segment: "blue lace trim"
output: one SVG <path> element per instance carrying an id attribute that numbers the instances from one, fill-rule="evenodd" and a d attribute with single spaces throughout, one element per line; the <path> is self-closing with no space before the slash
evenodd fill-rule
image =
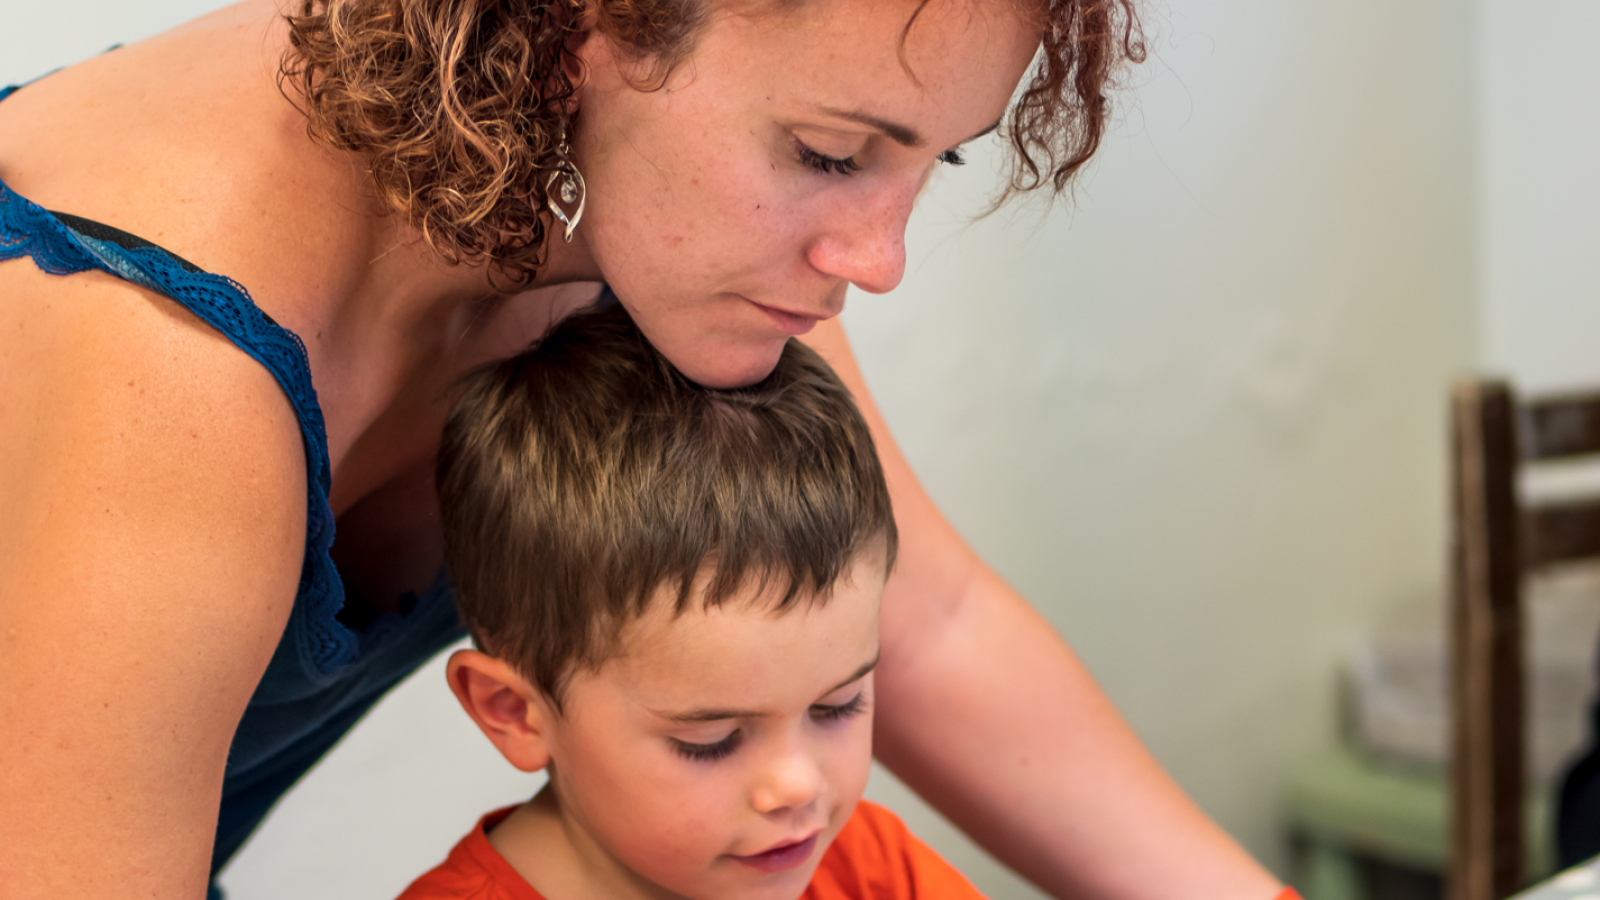
<path id="1" fill-rule="evenodd" d="M 173 299 L 212 326 L 270 371 L 293 405 L 300 423 L 308 472 L 308 514 L 305 554 L 297 598 L 286 637 L 294 639 L 298 655 L 322 676 L 330 676 L 354 660 L 360 647 L 358 637 L 335 619 L 345 600 L 342 583 L 329 554 L 334 535 L 334 517 L 328 500 L 331 478 L 324 419 L 313 387 L 305 348 L 298 336 L 281 327 L 257 307 L 243 286 L 221 275 L 185 269 L 169 252 L 153 247 L 129 249 L 77 233 L 41 207 L 20 196 L 0 180 L 0 261 L 29 256 L 42 271 L 59 276 L 94 270 L 103 271 Z M 17 88 L 0 88 L 0 101 Z"/>

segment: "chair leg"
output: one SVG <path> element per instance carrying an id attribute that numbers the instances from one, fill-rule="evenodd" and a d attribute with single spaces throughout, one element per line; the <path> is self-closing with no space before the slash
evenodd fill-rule
<path id="1" fill-rule="evenodd" d="M 1450 900 L 1501 900 L 1520 888 L 1522 872 L 1524 694 L 1521 626 L 1519 528 L 1514 478 L 1517 461 L 1514 403 L 1509 388 L 1501 383 L 1475 382 L 1458 388 L 1453 409 L 1455 522 L 1451 614 L 1453 718 L 1453 749 L 1451 765 L 1451 854 L 1446 886 Z"/>

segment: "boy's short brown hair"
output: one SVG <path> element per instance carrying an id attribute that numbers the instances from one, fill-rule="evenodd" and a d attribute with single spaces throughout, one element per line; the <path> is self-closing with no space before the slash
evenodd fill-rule
<path id="1" fill-rule="evenodd" d="M 862 553 L 882 548 L 886 568 L 893 563 L 897 539 L 888 492 L 867 425 L 841 382 L 817 353 L 790 340 L 772 374 L 753 386 L 728 390 L 707 389 L 686 379 L 645 339 L 619 304 L 574 314 L 523 354 L 474 371 L 444 430 L 437 472 L 448 564 L 463 619 L 480 646 L 513 664 L 559 708 L 561 688 L 573 670 L 605 661 L 622 626 L 641 615 L 660 589 L 674 590 L 680 613 L 696 592 L 711 607 L 752 586 L 776 592 L 775 613 L 802 601 L 825 602 L 832 586 Z"/>

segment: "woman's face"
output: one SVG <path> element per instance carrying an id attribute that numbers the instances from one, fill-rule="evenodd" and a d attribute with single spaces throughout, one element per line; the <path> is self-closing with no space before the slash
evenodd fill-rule
<path id="1" fill-rule="evenodd" d="M 904 231 L 916 196 L 941 158 L 997 123 L 1037 47 L 1038 36 L 1008 0 L 929 0 L 906 33 L 917 0 L 809 0 L 790 11 L 746 15 L 716 12 L 694 47 L 659 91 L 640 91 L 628 78 L 639 70 L 604 37 L 595 34 L 579 49 L 589 71 L 581 90 L 574 153 L 589 190 L 580 232 L 594 262 L 651 341 L 689 377 L 716 387 L 757 381 L 771 371 L 786 340 L 841 312 L 847 284 L 874 293 L 895 288 L 904 273 Z"/>

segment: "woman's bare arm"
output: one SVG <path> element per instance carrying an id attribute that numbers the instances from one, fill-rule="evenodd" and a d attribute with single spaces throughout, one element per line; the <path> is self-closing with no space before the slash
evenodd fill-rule
<path id="1" fill-rule="evenodd" d="M 876 753 L 896 774 L 997 857 L 1056 897 L 1144 900 L 1182 896 L 1199 900 L 1270 900 L 1280 884 L 1202 813 L 1158 766 L 1065 643 L 1046 621 L 976 556 L 930 501 L 895 444 L 872 401 L 840 324 L 825 322 L 806 340 L 826 357 L 850 387 L 873 429 L 896 508 L 902 549 L 884 598 L 882 630 L 885 653 L 877 678 L 884 699 L 877 716 Z"/>
<path id="2" fill-rule="evenodd" d="M 102 274 L 49 277 L 22 260 L 0 264 L 0 761 L 0 884 L 8 900 L 83 900 L 113 897 L 196 900 L 204 895 L 228 746 L 243 710 L 276 645 L 296 592 L 304 539 L 305 473 L 298 427 L 287 401 L 267 371 L 175 305 Z"/>

